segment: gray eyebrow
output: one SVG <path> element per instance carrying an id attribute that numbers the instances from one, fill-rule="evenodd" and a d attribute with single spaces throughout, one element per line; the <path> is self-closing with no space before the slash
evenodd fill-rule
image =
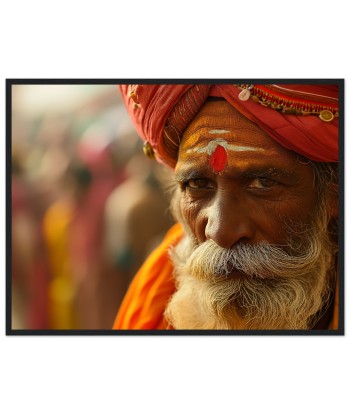
<path id="1" fill-rule="evenodd" d="M 262 176 L 263 177 L 282 177 L 292 177 L 293 171 L 282 167 L 268 166 L 252 166 L 245 170 L 231 177 L 236 178 L 239 176 L 241 177 L 254 178 Z M 203 168 L 199 167 L 199 169 L 196 164 L 191 164 L 174 172 L 174 180 L 180 182 L 198 178 L 209 177 L 212 173 L 212 171 L 207 169 L 207 165 Z"/>

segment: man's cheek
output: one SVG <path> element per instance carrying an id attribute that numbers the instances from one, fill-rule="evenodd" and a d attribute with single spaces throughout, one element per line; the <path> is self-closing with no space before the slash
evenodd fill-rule
<path id="1" fill-rule="evenodd" d="M 289 225 L 294 224 L 302 230 L 304 227 L 304 230 L 309 227 L 313 216 L 313 212 L 309 209 L 305 209 L 305 207 L 299 198 L 295 197 L 289 197 L 274 203 L 273 206 L 266 206 L 264 210 L 264 216 L 269 219 L 272 224 L 276 229 L 280 233 L 288 233 Z"/>
<path id="2" fill-rule="evenodd" d="M 203 210 L 200 202 L 196 201 L 197 202 L 190 201 L 184 196 L 181 201 L 180 208 L 182 217 L 186 223 L 189 228 L 189 230 L 194 237 L 200 242 L 202 242 L 204 232 L 203 228 L 205 219 L 203 217 Z"/>
<path id="3" fill-rule="evenodd" d="M 279 202 L 273 204 L 259 203 L 246 209 L 255 230 L 256 241 L 266 241 L 272 244 L 285 244 L 288 239 L 288 231 L 286 225 L 286 216 L 284 211 Z"/>
<path id="4" fill-rule="evenodd" d="M 199 208 L 196 203 L 192 202 L 194 201 L 189 201 L 187 197 L 183 195 L 181 202 L 181 212 L 184 219 L 185 219 L 189 226 L 193 226 L 197 214 L 199 210 Z"/>
<path id="5" fill-rule="evenodd" d="M 259 219 L 257 223 L 263 236 L 263 239 L 268 241 L 269 243 L 281 245 L 289 245 L 291 238 L 298 235 L 302 235 L 305 230 L 309 229 L 309 222 L 301 221 L 300 216 L 295 214 L 295 211 L 286 211 L 286 209 L 278 209 L 276 206 L 276 209 L 272 209 L 261 211 L 255 216 Z"/>

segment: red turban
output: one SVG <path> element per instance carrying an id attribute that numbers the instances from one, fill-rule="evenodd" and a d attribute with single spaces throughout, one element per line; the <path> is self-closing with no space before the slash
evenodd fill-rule
<path id="1" fill-rule="evenodd" d="M 338 86 L 327 84 L 314 85 L 308 84 L 259 85 L 205 84 L 166 84 L 150 85 L 142 84 L 140 85 L 120 85 L 122 96 L 133 123 L 140 137 L 147 142 L 148 150 L 154 152 L 156 159 L 174 169 L 177 159 L 177 153 L 182 134 L 206 100 L 211 96 L 224 98 L 237 110 L 256 124 L 284 147 L 317 162 L 338 162 Z"/>

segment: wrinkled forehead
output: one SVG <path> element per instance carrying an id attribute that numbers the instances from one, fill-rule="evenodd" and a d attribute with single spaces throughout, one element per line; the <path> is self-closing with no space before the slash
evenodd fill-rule
<path id="1" fill-rule="evenodd" d="M 245 117 L 234 108 L 224 99 L 219 101 L 210 101 L 206 102 L 192 121 L 185 130 L 181 140 L 179 152 L 179 157 L 189 150 L 199 146 L 208 145 L 211 141 L 216 142 L 222 140 L 226 142 L 237 146 L 237 151 L 241 151 L 240 147 L 250 149 L 254 147 L 262 149 L 275 149 L 283 152 L 289 152 L 274 140 L 264 131 L 257 125 Z"/>
<path id="2" fill-rule="evenodd" d="M 185 130 L 180 143 L 180 152 L 194 147 L 204 142 L 219 139 L 233 141 L 244 141 L 251 145 L 255 145 L 259 147 L 269 146 L 275 144 L 274 140 L 270 137 L 258 126 L 249 120 L 232 107 L 227 101 L 221 100 L 219 101 L 210 101 L 204 104 L 196 116 Z"/>
<path id="3" fill-rule="evenodd" d="M 210 166 L 213 172 L 221 174 L 229 167 L 239 167 L 262 163 L 268 164 L 277 163 L 287 164 L 289 168 L 295 167 L 296 159 L 296 154 L 280 145 L 258 126 L 239 113 L 227 101 L 209 101 L 204 105 L 185 131 L 181 140 L 175 171 L 195 165 L 205 167 Z"/>

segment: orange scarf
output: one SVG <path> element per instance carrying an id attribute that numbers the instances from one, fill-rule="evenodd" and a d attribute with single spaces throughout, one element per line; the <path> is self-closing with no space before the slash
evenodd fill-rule
<path id="1" fill-rule="evenodd" d="M 168 257 L 168 251 L 169 247 L 175 245 L 183 235 L 182 225 L 176 224 L 169 230 L 160 246 L 156 248 L 135 276 L 122 303 L 114 324 L 113 329 L 165 329 L 169 328 L 163 317 L 164 310 L 169 299 L 175 290 L 175 283 L 173 277 L 173 266 Z"/>
<path id="2" fill-rule="evenodd" d="M 181 225 L 176 224 L 169 230 L 160 246 L 151 254 L 134 278 L 122 303 L 113 326 L 114 330 L 131 330 L 135 329 L 152 330 L 159 330 L 172 329 L 164 319 L 163 314 L 167 303 L 175 290 L 175 282 L 173 276 L 173 266 L 168 256 L 168 251 L 170 247 L 175 245 L 180 240 L 184 233 Z M 336 290 L 335 303 L 333 317 L 329 329 L 334 330 L 338 328 L 338 289 Z"/>

